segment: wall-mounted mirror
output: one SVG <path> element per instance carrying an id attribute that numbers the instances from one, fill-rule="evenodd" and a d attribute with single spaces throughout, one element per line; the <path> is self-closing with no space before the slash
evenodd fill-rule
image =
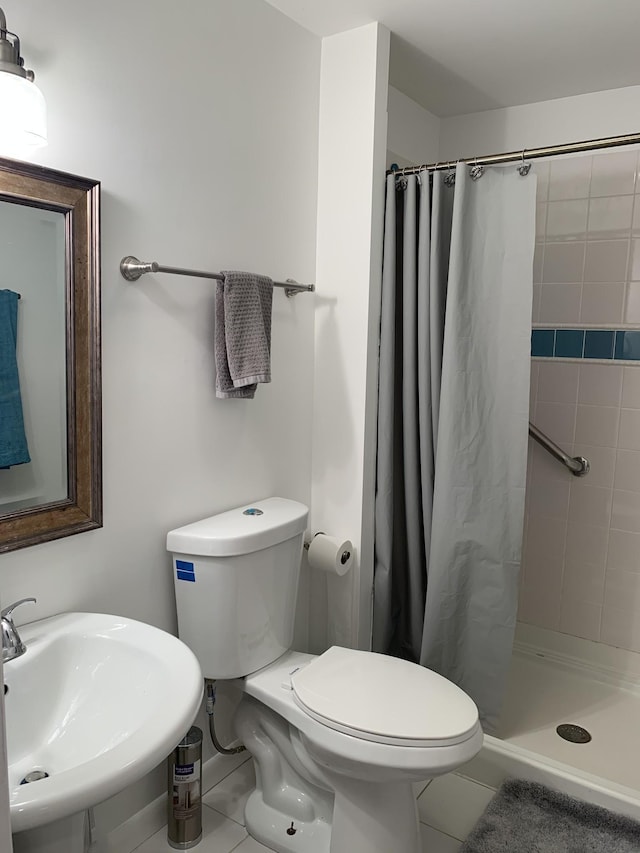
<path id="1" fill-rule="evenodd" d="M 99 527 L 102 523 L 101 448 L 100 293 L 99 182 L 16 161 L 0 159 L 0 553 Z"/>

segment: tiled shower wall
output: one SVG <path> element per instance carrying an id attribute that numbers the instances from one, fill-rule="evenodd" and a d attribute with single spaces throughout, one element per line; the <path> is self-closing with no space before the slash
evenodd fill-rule
<path id="1" fill-rule="evenodd" d="M 610 333 L 598 339 L 622 341 L 621 331 L 640 330 L 640 182 L 638 152 L 621 151 L 602 155 L 562 159 L 538 166 L 538 209 L 534 274 L 533 329 L 563 330 L 558 340 L 585 340 L 583 351 L 571 351 L 575 358 L 550 357 L 532 358 L 531 420 L 571 454 L 587 456 L 592 470 L 585 478 L 574 477 L 535 443 L 530 440 L 524 545 L 519 617 L 520 621 L 640 652 L 640 361 L 634 361 L 634 349 L 614 345 L 610 351 L 586 346 L 593 335 L 567 335 L 564 330 L 598 330 Z"/>

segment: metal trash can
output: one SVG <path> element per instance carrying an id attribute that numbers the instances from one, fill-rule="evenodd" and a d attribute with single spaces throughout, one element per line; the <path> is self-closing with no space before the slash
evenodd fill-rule
<path id="1" fill-rule="evenodd" d="M 198 844 L 202 837 L 202 805 L 201 801 L 202 753 L 203 734 L 201 729 L 193 726 L 168 758 L 168 820 L 167 824 L 168 844 L 173 848 L 183 850 L 191 848 Z"/>

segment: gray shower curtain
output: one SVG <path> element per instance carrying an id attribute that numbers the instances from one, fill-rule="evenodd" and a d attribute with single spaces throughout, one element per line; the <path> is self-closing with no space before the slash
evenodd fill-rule
<path id="1" fill-rule="evenodd" d="M 464 164 L 457 165 L 455 183 L 440 172 L 387 180 L 380 351 L 373 650 L 394 654 L 427 665 L 461 686 L 478 704 L 485 729 L 496 729 L 515 627 L 526 471 L 532 271 L 535 228 L 535 176 L 521 175 L 515 167 L 489 168 L 475 181 Z"/>

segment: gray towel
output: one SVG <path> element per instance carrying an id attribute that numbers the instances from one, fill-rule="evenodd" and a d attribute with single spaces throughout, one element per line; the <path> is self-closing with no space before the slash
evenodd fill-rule
<path id="1" fill-rule="evenodd" d="M 270 356 L 273 283 L 270 278 L 241 271 L 223 271 L 224 281 L 217 284 L 216 291 L 215 344 L 216 379 L 216 396 L 220 398 L 253 398 L 258 382 L 265 383 L 271 382 Z"/>

